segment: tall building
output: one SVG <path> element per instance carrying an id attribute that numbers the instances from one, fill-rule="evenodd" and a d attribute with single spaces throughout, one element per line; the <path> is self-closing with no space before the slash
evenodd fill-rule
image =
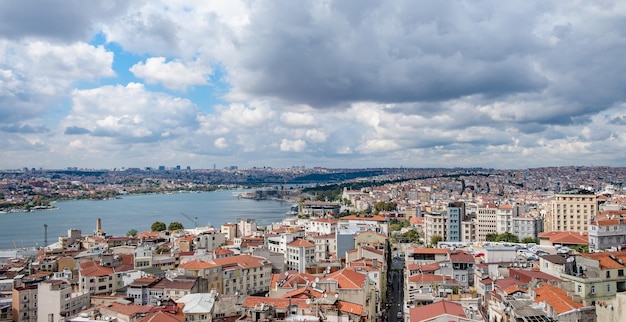
<path id="1" fill-rule="evenodd" d="M 551 211 L 548 217 L 549 219 L 547 224 L 546 231 L 567 231 L 588 232 L 589 223 L 597 217 L 597 198 L 594 192 L 581 189 L 582 190 L 570 191 L 556 194 L 551 204 Z"/>
<path id="2" fill-rule="evenodd" d="M 518 216 L 513 206 L 509 204 L 505 204 L 497 208 L 496 213 L 496 231 L 498 234 L 507 233 L 512 233 L 513 231 L 512 222 L 512 218 Z"/>
<path id="3" fill-rule="evenodd" d="M 496 216 L 497 206 L 493 203 L 488 203 L 482 207 L 478 208 L 477 212 L 476 221 L 477 228 L 476 229 L 476 241 L 482 242 L 487 241 L 486 236 L 489 234 L 496 234 Z"/>
<path id="4" fill-rule="evenodd" d="M 447 219 L 447 237 L 446 241 L 455 242 L 462 242 L 462 222 L 465 218 L 465 202 L 452 202 L 448 204 Z"/>

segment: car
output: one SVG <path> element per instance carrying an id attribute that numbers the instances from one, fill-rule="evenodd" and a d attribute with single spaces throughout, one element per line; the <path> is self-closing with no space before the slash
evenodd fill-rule
<path id="1" fill-rule="evenodd" d="M 403 317 L 403 313 L 400 311 L 398 311 L 396 316 L 398 317 L 396 318 L 402 318 Z"/>

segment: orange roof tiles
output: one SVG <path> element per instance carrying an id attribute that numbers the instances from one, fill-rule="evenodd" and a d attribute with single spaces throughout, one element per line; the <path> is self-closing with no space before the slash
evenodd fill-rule
<path id="1" fill-rule="evenodd" d="M 367 311 L 366 313 L 362 305 L 360 305 L 348 302 L 342 301 L 337 301 L 336 305 L 339 310 L 343 312 L 365 316 L 367 315 Z"/>
<path id="2" fill-rule="evenodd" d="M 620 252 L 610 252 L 590 253 L 586 253 L 578 255 L 587 258 L 594 259 L 599 261 L 599 265 L 601 269 L 618 269 L 626 267 L 624 264 L 619 263 L 619 259 L 624 263 L 626 263 L 626 252 Z M 615 259 L 611 258 L 614 257 Z"/>
<path id="3" fill-rule="evenodd" d="M 427 305 L 416 307 L 410 309 L 410 322 L 427 321 L 439 317 L 443 315 L 450 315 L 459 318 L 465 319 L 467 318 L 463 309 L 461 305 L 456 303 L 451 302 L 444 300 Z"/>
<path id="4" fill-rule="evenodd" d="M 543 284 L 539 287 L 534 289 L 535 293 L 535 301 L 538 303 L 545 302 L 553 308 L 559 314 L 583 307 L 582 303 L 579 303 L 570 298 L 565 290 L 549 284 Z"/>
<path id="5" fill-rule="evenodd" d="M 551 243 L 556 244 L 588 244 L 588 237 L 587 233 L 578 232 L 570 231 L 552 231 L 550 232 L 545 232 L 539 233 L 539 238 L 543 239 L 547 238 Z"/>
<path id="6" fill-rule="evenodd" d="M 313 247 L 316 245 L 304 239 L 294 239 L 294 240 L 286 245 L 289 247 Z"/>
<path id="7" fill-rule="evenodd" d="M 330 274 L 323 278 L 325 280 L 333 280 L 337 282 L 339 288 L 352 289 L 358 289 L 362 288 L 367 278 L 365 274 L 360 273 L 350 270 L 344 268 L 335 272 Z"/>
<path id="8" fill-rule="evenodd" d="M 423 283 L 438 283 L 453 284 L 457 284 L 457 281 L 456 281 L 451 278 L 447 276 L 432 274 L 416 274 L 409 277 L 409 282 L 414 283 L 422 284 Z"/>

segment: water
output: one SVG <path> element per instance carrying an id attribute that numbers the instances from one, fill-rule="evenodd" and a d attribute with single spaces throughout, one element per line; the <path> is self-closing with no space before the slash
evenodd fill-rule
<path id="1" fill-rule="evenodd" d="M 292 204 L 288 202 L 268 201 L 260 201 L 236 198 L 235 194 L 244 192 L 247 190 L 226 190 L 204 193 L 186 193 L 125 196 L 121 199 L 107 200 L 85 200 L 57 202 L 55 206 L 59 209 L 17 213 L 0 214 L 0 249 L 19 247 L 44 246 L 44 224 L 48 224 L 48 244 L 56 242 L 59 236 L 67 234 L 68 229 L 81 229 L 84 236 L 94 233 L 97 218 L 101 218 L 103 231 L 112 236 L 124 236 L 131 228 L 140 231 L 149 231 L 152 223 L 159 220 L 168 224 L 173 221 L 178 221 L 188 228 L 193 228 L 193 221 L 180 214 L 183 213 L 197 220 L 200 226 L 210 224 L 217 227 L 226 222 L 235 222 L 239 218 L 253 219 L 261 226 L 281 221 Z"/>

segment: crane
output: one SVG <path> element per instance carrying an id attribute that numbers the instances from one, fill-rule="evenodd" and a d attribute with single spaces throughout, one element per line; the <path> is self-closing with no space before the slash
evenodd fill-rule
<path id="1" fill-rule="evenodd" d="M 194 228 L 199 226 L 198 221 L 198 217 L 192 217 L 182 212 L 181 211 L 181 215 L 182 215 L 189 220 L 194 224 Z"/>

